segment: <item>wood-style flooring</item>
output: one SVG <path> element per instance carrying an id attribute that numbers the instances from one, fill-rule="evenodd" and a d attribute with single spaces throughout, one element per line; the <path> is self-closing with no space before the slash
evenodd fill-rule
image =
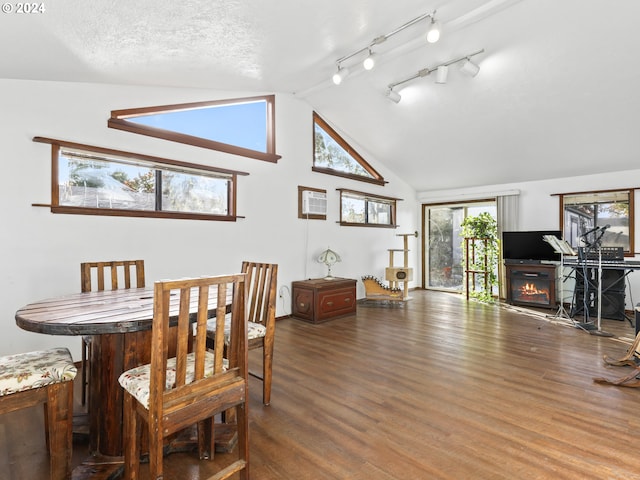
<path id="1" fill-rule="evenodd" d="M 640 390 L 596 384 L 592 380 L 595 376 L 620 377 L 631 368 L 604 366 L 603 355 L 622 357 L 635 334 L 628 321 L 602 320 L 602 329 L 614 337 L 592 335 L 566 322 L 544 316 L 555 313 L 466 302 L 463 296 L 438 292 L 415 291 L 404 306 L 359 305 L 357 314 L 316 325 L 290 318 L 277 321 L 272 402 L 268 408 L 261 405 L 261 382 L 250 379 L 250 415 L 251 479 L 256 480 L 371 480 L 594 479 L 640 479 L 640 456 L 636 450 L 640 433 Z M 0 417 L 0 480 L 48 479 L 41 409 L 32 409 Z M 218 454 L 213 462 L 199 461 L 190 453 L 170 454 L 165 460 L 166 480 L 204 480 L 228 461 L 229 454 Z M 85 444 L 74 444 L 74 462 L 80 462 L 86 453 Z M 249 363 L 259 366 L 260 352 L 253 351 Z M 142 465 L 143 480 L 148 478 L 148 470 Z"/>

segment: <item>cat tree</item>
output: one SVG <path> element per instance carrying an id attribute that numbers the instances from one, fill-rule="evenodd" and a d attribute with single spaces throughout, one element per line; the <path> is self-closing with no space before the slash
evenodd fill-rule
<path id="1" fill-rule="evenodd" d="M 403 237 L 403 249 L 389 249 L 389 265 L 385 270 L 385 279 L 389 282 L 389 286 L 385 285 L 375 277 L 370 275 L 362 277 L 365 288 L 366 296 L 367 300 L 394 301 L 406 301 L 410 299 L 408 292 L 408 283 L 413 280 L 413 269 L 408 266 L 408 239 L 411 235 L 417 237 L 417 232 L 410 234 L 398 234 L 397 236 Z M 403 262 L 402 266 L 395 266 L 395 256 L 398 252 L 403 254 Z"/>

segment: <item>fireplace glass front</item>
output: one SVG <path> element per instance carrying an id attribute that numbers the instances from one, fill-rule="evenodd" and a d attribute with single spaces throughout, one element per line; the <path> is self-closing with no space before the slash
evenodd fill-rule
<path id="1" fill-rule="evenodd" d="M 509 283 L 508 298 L 509 303 L 516 305 L 531 306 L 536 306 L 550 308 L 555 307 L 555 267 L 544 265 L 520 265 L 516 267 L 507 268 L 508 282 Z"/>

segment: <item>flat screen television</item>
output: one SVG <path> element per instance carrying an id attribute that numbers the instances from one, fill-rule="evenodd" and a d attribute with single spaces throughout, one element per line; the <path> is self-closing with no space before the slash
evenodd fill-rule
<path id="1" fill-rule="evenodd" d="M 561 239 L 561 231 L 557 230 L 549 230 L 545 231 L 521 231 L 503 232 L 502 241 L 503 257 L 505 262 L 516 263 L 539 263 L 545 261 L 561 261 L 560 253 L 556 253 L 551 245 L 543 240 L 543 235 L 552 235 Z"/>

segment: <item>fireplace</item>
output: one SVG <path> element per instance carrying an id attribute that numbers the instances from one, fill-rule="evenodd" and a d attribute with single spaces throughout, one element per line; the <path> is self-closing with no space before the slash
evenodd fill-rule
<path id="1" fill-rule="evenodd" d="M 515 305 L 532 306 L 547 308 L 555 308 L 556 304 L 556 266 L 547 264 L 522 264 L 518 263 L 514 264 L 506 263 L 506 271 L 507 287 L 506 291 L 508 303 Z"/>

